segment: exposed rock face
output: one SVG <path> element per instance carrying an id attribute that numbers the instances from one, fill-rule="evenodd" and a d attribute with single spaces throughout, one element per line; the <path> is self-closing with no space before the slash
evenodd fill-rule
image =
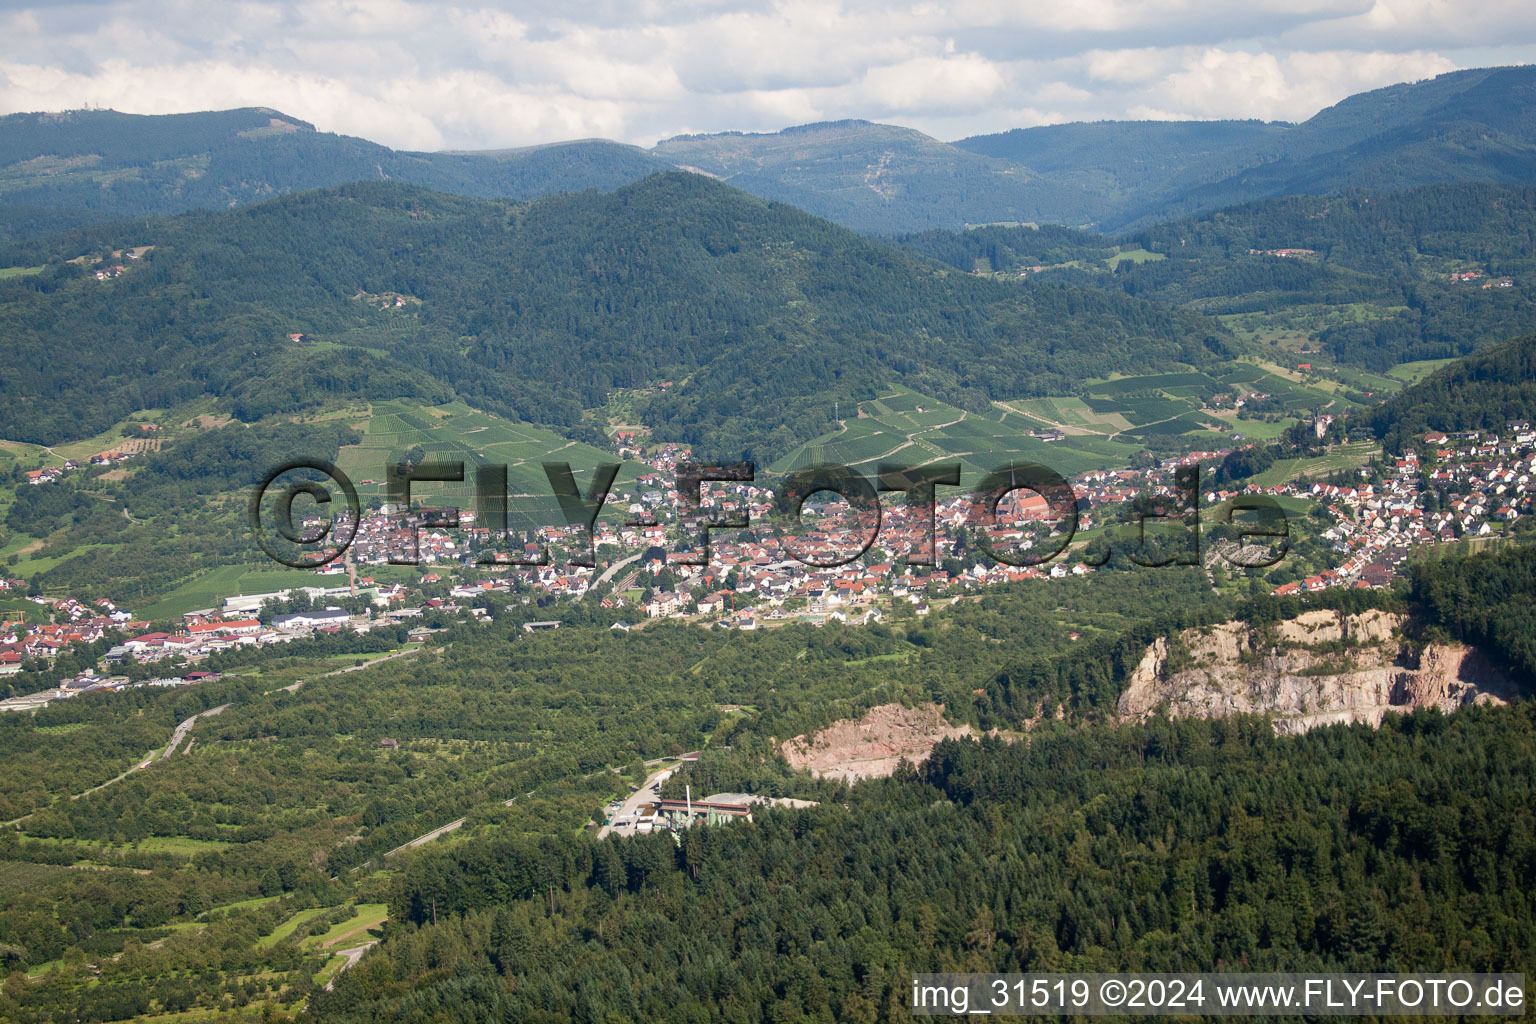
<path id="1" fill-rule="evenodd" d="M 915 763 L 926 759 L 935 744 L 942 739 L 972 736 L 975 732 L 968 726 L 953 726 L 944 720 L 940 706 L 929 703 L 908 708 L 896 703 L 872 708 L 857 720 L 840 720 L 811 737 L 799 736 L 783 744 L 783 754 L 793 769 L 810 769 L 818 777 L 840 778 L 851 783 L 863 778 L 889 776 L 903 758 Z"/>
<path id="2" fill-rule="evenodd" d="M 1428 645 L 1416 653 L 1400 639 L 1402 617 L 1374 610 L 1352 616 L 1319 609 L 1262 629 L 1235 622 L 1182 632 L 1175 643 L 1164 637 L 1153 643 L 1131 677 L 1117 707 L 1122 719 L 1142 720 L 1163 707 L 1172 717 L 1205 717 L 1241 713 L 1271 713 L 1277 734 L 1302 732 L 1314 726 L 1346 722 L 1378 724 L 1388 711 L 1406 712 L 1425 706 L 1447 711 L 1472 703 L 1502 703 L 1514 697 L 1514 687 L 1475 650 L 1459 645 Z"/>

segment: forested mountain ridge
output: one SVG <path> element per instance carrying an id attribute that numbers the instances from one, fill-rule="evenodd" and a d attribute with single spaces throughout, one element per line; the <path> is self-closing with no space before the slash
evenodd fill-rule
<path id="1" fill-rule="evenodd" d="M 1253 121 L 1072 123 L 970 137 L 946 146 L 909 130 L 860 122 L 808 125 L 765 134 L 724 133 L 667 140 L 652 152 L 726 176 L 741 188 L 787 200 L 861 229 L 897 233 L 981 223 L 1020 221 L 1053 222 L 1114 232 L 1253 200 L 1293 194 L 1329 194 L 1348 189 L 1390 190 L 1441 182 L 1536 183 L 1536 67 L 1470 69 L 1354 95 L 1298 124 Z"/>
<path id="2" fill-rule="evenodd" d="M 1019 163 L 958 149 L 911 129 L 859 120 L 806 124 L 770 133 L 727 133 L 683 136 L 661 141 L 651 152 L 677 166 L 700 170 L 750 192 L 789 203 L 861 231 L 887 234 L 937 227 L 957 228 L 974 223 L 1021 221 L 1078 224 L 1091 218 L 1079 189 L 1057 183 Z"/>
<path id="3" fill-rule="evenodd" d="M 359 180 L 396 180 L 472 196 L 522 199 L 591 187 L 613 189 L 670 166 L 703 171 L 760 196 L 785 201 L 860 231 L 891 234 L 992 223 L 1057 223 L 1116 231 L 1262 198 L 1361 189 L 1389 190 L 1440 182 L 1536 183 L 1536 67 L 1522 66 L 1460 71 L 1354 95 L 1299 124 L 1253 121 L 1076 123 L 1006 131 L 945 143 L 909 128 L 852 120 L 801 125 L 775 132 L 690 135 L 664 140 L 648 150 L 604 140 L 582 140 L 514 150 L 430 153 L 398 151 L 361 139 L 315 131 L 311 124 L 267 108 L 146 117 L 99 110 L 0 117 L 0 203 L 5 205 L 5 238 L 33 237 L 49 229 L 48 209 L 98 219 L 224 206 Z"/>
<path id="4" fill-rule="evenodd" d="M 1529 334 L 1483 350 L 1444 367 L 1390 399 L 1371 413 L 1372 428 L 1394 451 L 1419 444 L 1427 431 L 1454 432 L 1472 430 L 1504 432 L 1509 421 L 1536 421 L 1536 334 Z"/>
<path id="5" fill-rule="evenodd" d="M 0 116 L 0 196 L 9 226 L 0 239 L 32 237 L 46 232 L 50 224 L 33 225 L 41 210 L 58 210 L 95 221 L 238 205 L 289 192 L 328 187 L 361 180 L 394 180 L 470 196 L 527 199 L 554 192 L 617 187 L 668 167 L 637 148 L 601 140 L 587 140 L 485 154 L 405 152 L 353 137 L 315 131 L 311 124 L 265 107 L 190 114 L 145 116 L 98 110 Z"/>
<path id="6" fill-rule="evenodd" d="M 1519 184 L 1462 183 L 1429 185 L 1389 192 L 1352 191 L 1330 196 L 1297 195 L 1257 201 L 1151 226 L 1119 239 L 1056 227 L 989 227 L 960 232 L 932 231 L 896 238 L 899 246 L 963 270 L 1009 277 L 1049 270 L 1055 278 L 1110 289 L 1216 317 L 1246 316 L 1270 336 L 1305 334 L 1308 355 L 1325 355 L 1344 365 L 1381 373 L 1404 361 L 1456 358 L 1481 347 L 1536 330 L 1536 188 Z"/>
<path id="7" fill-rule="evenodd" d="M 1354 95 L 1322 111 L 1285 134 L 1273 158 L 1257 153 L 1249 166 L 1218 180 L 1145 203 L 1139 211 L 1125 210 L 1117 219 L 1126 225 L 1250 200 L 1294 194 L 1326 194 L 1352 188 L 1397 189 L 1439 182 L 1529 183 L 1536 179 L 1536 67 L 1527 65 L 1456 71 L 1417 83 L 1405 83 Z"/>
<path id="8" fill-rule="evenodd" d="M 974 408 L 991 398 L 1058 392 L 1107 369 L 1150 369 L 1209 361 L 1225 329 L 1137 298 L 1061 284 L 1017 285 L 958 274 L 782 204 L 770 203 L 698 175 L 670 172 L 608 194 L 590 192 L 552 197 L 526 205 L 461 198 L 390 183 L 362 183 L 232 210 L 105 227 L 13 248 L 5 260 L 46 269 L 0 283 L 5 359 L 20 370 L 1 385 L 0 437 L 48 442 L 94 433 L 131 412 L 213 394 L 244 420 L 313 406 L 331 396 L 392 397 L 453 392 L 502 414 L 570 429 L 619 389 L 641 390 L 641 413 L 658 434 L 726 453 L 773 454 L 831 428 L 833 401 L 868 398 L 892 379 Z M 149 246 L 116 277 L 99 281 L 73 258 Z"/>
<path id="9" fill-rule="evenodd" d="M 1155 198 L 1195 183 L 1221 178 L 1245 168 L 1255 159 L 1276 154 L 1295 127 L 1287 122 L 1241 121 L 1122 121 L 1080 122 L 1018 129 L 957 140 L 952 146 L 969 152 L 1022 165 L 1053 182 L 1076 187 L 1084 216 L 1077 223 L 1094 222 L 1107 229 L 1146 206 Z"/>

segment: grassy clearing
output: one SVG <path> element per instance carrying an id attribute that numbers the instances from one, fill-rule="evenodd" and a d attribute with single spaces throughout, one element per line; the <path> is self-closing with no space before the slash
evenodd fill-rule
<path id="1" fill-rule="evenodd" d="M 375 937 L 369 934 L 371 930 L 381 928 L 388 916 L 387 904 L 380 903 L 369 903 L 357 905 L 358 915 L 335 925 L 324 933 L 306 938 L 302 945 L 308 952 L 318 949 L 339 948 L 359 944 Z"/>
<path id="2" fill-rule="evenodd" d="M 90 859 L 93 855 L 114 854 L 132 851 L 190 857 L 203 852 L 226 849 L 236 844 L 220 840 L 202 840 L 184 836 L 151 836 L 122 846 L 104 842 L 45 836 L 36 836 L 24 833 L 28 841 L 77 851 L 82 859 Z"/>
<path id="3" fill-rule="evenodd" d="M 74 548 L 62 555 L 37 557 L 21 553 L 27 548 L 25 544 L 17 551 L 8 553 L 19 554 L 19 559 L 16 565 L 6 567 L 7 574 L 28 578 L 49 570 L 66 559 L 89 553 L 113 550 L 120 545 L 92 544 Z M 21 538 L 28 541 L 32 538 Z"/>
<path id="4" fill-rule="evenodd" d="M 236 844 L 221 840 L 209 840 L 197 839 L 185 836 L 171 836 L 167 837 L 151 836 L 138 841 L 130 847 L 141 851 L 174 854 L 190 856 L 209 851 L 226 849 Z"/>
<path id="5" fill-rule="evenodd" d="M 1269 441 L 1276 439 L 1298 421 L 1292 418 L 1285 418 L 1272 422 L 1254 419 L 1240 419 L 1235 413 L 1223 412 L 1213 414 L 1213 418 L 1224 423 L 1231 432 L 1243 434 L 1248 439 Z"/>
<path id="6" fill-rule="evenodd" d="M 245 900 L 212 908 L 200 915 L 205 917 L 210 915 L 262 906 L 283 898 L 279 895 L 256 897 Z"/>
<path id="7" fill-rule="evenodd" d="M 1322 478 L 1339 471 L 1363 466 L 1379 453 L 1379 446 L 1371 442 L 1355 442 L 1338 446 L 1327 454 L 1311 458 L 1296 458 L 1279 460 L 1267 470 L 1253 478 L 1253 482 L 1263 486 L 1277 486 L 1292 480 Z"/>
<path id="8" fill-rule="evenodd" d="M 298 911 L 281 924 L 270 934 L 259 939 L 257 943 L 257 948 L 262 949 L 270 948 L 288 937 L 301 925 L 332 908 L 324 907 L 316 907 Z"/>
<path id="9" fill-rule="evenodd" d="M 1109 257 L 1104 261 L 1111 270 L 1117 269 L 1121 262 L 1130 262 L 1136 264 L 1167 259 L 1166 254 L 1152 252 L 1142 248 L 1122 249 Z"/>
<path id="10" fill-rule="evenodd" d="M 1452 358 L 1414 361 L 1397 364 L 1387 371 L 1387 376 L 1409 384 L 1416 383 L 1441 367 L 1456 360 Z"/>
<path id="11" fill-rule="evenodd" d="M 345 584 L 346 577 L 322 577 L 309 570 L 293 569 L 256 569 L 244 564 L 216 568 L 178 586 L 153 604 L 137 610 L 144 617 L 154 619 L 178 616 L 193 610 L 218 606 L 226 596 L 268 593 L 296 587 L 336 586 Z"/>

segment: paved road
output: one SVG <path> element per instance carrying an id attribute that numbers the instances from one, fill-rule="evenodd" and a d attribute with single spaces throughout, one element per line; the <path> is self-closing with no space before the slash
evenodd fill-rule
<path id="1" fill-rule="evenodd" d="M 155 762 L 172 754 L 200 718 L 215 716 L 232 705 L 227 703 L 191 716 L 177 725 L 173 731 L 172 739 L 166 749 L 150 755 L 121 774 L 79 794 L 71 795 L 70 800 L 78 800 L 108 787 L 125 778 L 134 772 L 148 767 Z M 9 828 L 28 820 L 34 814 L 28 814 L 19 818 L 0 823 L 0 827 Z"/>
<path id="2" fill-rule="evenodd" d="M 663 777 L 673 770 L 669 767 L 660 769 L 648 776 L 644 784 L 624 800 L 612 820 L 633 819 L 643 805 L 656 803 L 660 800 L 659 789 Z M 620 835 L 634 835 L 633 825 L 616 827 L 605 824 L 599 831 L 597 838 L 601 839 L 612 833 Z"/>
<path id="3" fill-rule="evenodd" d="M 612 564 L 594 581 L 593 587 L 603 586 L 622 568 L 637 561 L 643 557 L 645 552 L 641 552 Z"/>
<path id="4" fill-rule="evenodd" d="M 467 818 L 460 818 L 409 841 L 385 853 L 386 858 L 408 849 L 418 847 L 459 829 L 466 823 Z M 649 791 L 651 802 L 657 799 L 652 783 L 659 785 L 658 777 L 667 769 L 662 769 L 648 777 L 646 784 L 628 799 L 636 801 L 636 807 L 645 800 L 645 794 Z M 680 760 L 668 757 L 644 761 L 645 766 L 664 765 L 671 765 Z M 586 774 L 582 779 L 589 779 L 612 769 L 607 768 Z M 517 796 L 503 802 L 503 806 L 510 806 L 516 801 Z M 599 837 L 606 835 L 609 830 L 606 825 L 599 831 Z M 699 752 L 695 751 L 682 756 L 693 757 Z M 534 790 L 525 795 L 533 795 Z M 622 810 L 618 816 L 623 817 Z"/>
<path id="5" fill-rule="evenodd" d="M 141 763 L 140 767 L 146 767 L 155 760 L 163 759 L 173 754 L 182 741 L 190 731 L 193 726 L 200 718 L 214 717 L 232 705 L 227 703 L 199 713 L 180 723 L 175 729 L 170 743 L 166 749 L 156 757 L 152 757 Z"/>
<path id="6" fill-rule="evenodd" d="M 466 823 L 467 818 L 460 818 L 403 844 L 385 853 L 385 857 L 391 857 L 404 850 L 421 846 L 442 836 L 457 830 Z"/>
<path id="7" fill-rule="evenodd" d="M 345 957 L 346 961 L 326 983 L 324 987 L 327 992 L 333 990 L 336 978 L 342 972 L 355 965 L 369 949 L 376 945 L 378 940 L 373 940 L 361 945 L 338 951 L 337 955 Z"/>
<path id="8" fill-rule="evenodd" d="M 172 739 L 166 749 L 151 755 L 120 775 L 82 793 L 71 796 L 70 800 L 76 800 L 99 791 L 119 781 L 135 771 L 147 768 L 156 761 L 163 759 L 173 753 L 197 721 L 201 718 L 215 716 L 232 705 L 226 704 L 209 709 L 194 715 L 178 724 L 173 731 Z"/>
<path id="9" fill-rule="evenodd" d="M 417 654 L 426 648 L 420 647 L 404 649 L 366 661 L 360 665 L 354 665 L 298 680 L 292 684 L 281 689 L 287 692 L 295 692 L 307 682 L 312 680 L 331 677 L 350 672 L 360 671 L 384 662 L 409 655 Z"/>

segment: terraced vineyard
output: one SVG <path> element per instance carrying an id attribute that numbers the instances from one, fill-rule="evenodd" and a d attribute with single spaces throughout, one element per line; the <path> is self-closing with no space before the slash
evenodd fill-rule
<path id="1" fill-rule="evenodd" d="M 1321 386 L 1299 382 L 1257 362 L 1233 362 L 1211 373 L 1191 371 L 1087 381 L 1081 396 L 1047 396 L 1000 402 L 984 413 L 969 412 L 898 386 L 875 401 L 863 403 L 841 429 L 813 440 L 770 467 L 777 474 L 821 462 L 845 463 L 871 475 L 881 460 L 916 465 L 959 458 L 966 486 L 990 470 L 1012 461 L 1027 460 L 1043 463 L 1066 475 L 1125 465 L 1151 438 L 1183 436 L 1192 446 L 1230 444 L 1236 434 L 1255 439 L 1274 436 L 1299 418 L 1325 408 L 1341 413 L 1355 406 Z M 1279 421 L 1241 420 L 1232 412 L 1204 411 L 1206 398 L 1215 394 L 1260 396 L 1283 411 Z"/>
<path id="2" fill-rule="evenodd" d="M 871 476 L 882 461 L 914 466 L 943 461 L 959 461 L 962 466 L 962 486 L 971 486 L 985 474 L 1013 461 L 1036 461 L 1067 475 L 1125 464 L 1139 446 L 1111 439 L 1106 433 L 1085 430 L 1055 442 L 1031 435 L 1052 431 L 1054 424 L 1045 414 L 1031 415 L 1013 403 L 997 406 L 983 414 L 969 412 L 898 386 L 889 394 L 860 406 L 857 418 L 847 420 L 842 430 L 811 441 L 769 468 L 775 474 L 822 462 L 842 463 Z M 1073 401 L 1040 399 L 1035 402 Z"/>
<path id="3" fill-rule="evenodd" d="M 364 433 L 360 444 L 341 449 L 339 467 L 352 478 L 364 500 L 386 497 L 386 467 L 419 447 L 429 459 L 464 461 L 467 479 L 461 483 L 435 483 L 416 485 L 412 491 L 428 500 L 453 500 L 468 509 L 474 501 L 473 469 L 490 463 L 508 466 L 509 514 L 514 528 L 562 522 L 541 464 L 544 460 L 570 463 L 580 485 L 584 487 L 587 473 L 598 463 L 614 461 L 615 455 L 527 424 L 513 422 L 457 402 L 433 407 L 398 401 L 372 404 L 365 419 L 351 420 Z M 615 487 L 633 481 L 638 467 L 631 463 L 622 469 Z"/>

